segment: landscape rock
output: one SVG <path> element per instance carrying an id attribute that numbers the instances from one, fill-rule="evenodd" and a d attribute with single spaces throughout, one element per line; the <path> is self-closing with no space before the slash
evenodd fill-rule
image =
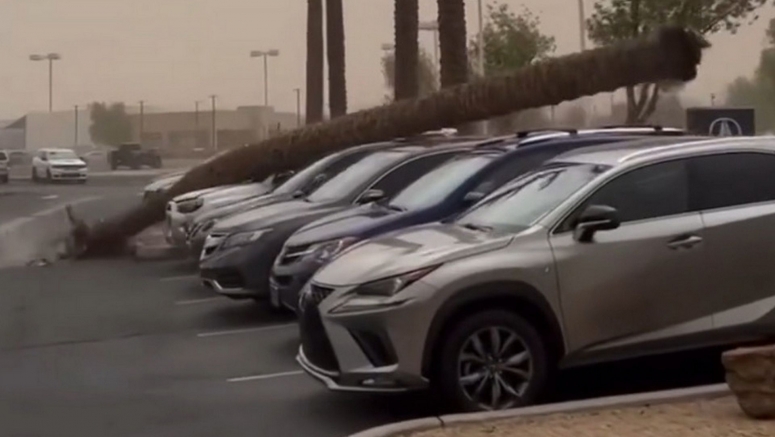
<path id="1" fill-rule="evenodd" d="M 766 419 L 775 420 L 775 345 L 758 347 L 740 348 L 725 352 L 722 356 L 722 362 L 726 370 L 726 380 L 731 390 L 735 395 L 739 405 L 745 414 L 756 419 Z"/>

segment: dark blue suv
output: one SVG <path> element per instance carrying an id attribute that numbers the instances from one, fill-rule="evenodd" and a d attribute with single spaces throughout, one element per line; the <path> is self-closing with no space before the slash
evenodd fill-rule
<path id="1" fill-rule="evenodd" d="M 390 199 L 329 215 L 305 226 L 294 233 L 285 243 L 273 266 L 270 278 L 270 301 L 275 308 L 283 307 L 296 311 L 299 291 L 321 266 L 347 247 L 357 242 L 380 234 L 415 225 L 439 221 L 459 213 L 471 206 L 486 195 L 507 182 L 537 167 L 545 161 L 573 149 L 643 138 L 649 135 L 683 135 L 682 131 L 655 127 L 639 128 L 607 128 L 583 131 L 557 131 L 525 132 L 481 145 L 471 152 L 457 156 L 422 176 Z"/>

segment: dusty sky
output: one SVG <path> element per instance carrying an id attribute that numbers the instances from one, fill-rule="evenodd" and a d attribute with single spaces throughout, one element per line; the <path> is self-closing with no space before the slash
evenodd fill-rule
<path id="1" fill-rule="evenodd" d="M 55 109 L 68 109 L 94 100 L 136 102 L 142 98 L 150 105 L 167 109 L 193 109 L 195 100 L 206 100 L 209 94 L 219 95 L 219 107 L 263 103 L 261 62 L 247 57 L 250 49 L 279 49 L 281 57 L 270 59 L 270 103 L 282 110 L 295 111 L 294 87 L 304 87 L 306 2 L 302 0 L 0 0 L 0 118 L 12 118 L 30 111 L 47 109 L 47 70 L 44 64 L 28 61 L 31 53 L 60 52 L 63 59 L 55 64 Z M 345 0 L 347 74 L 350 109 L 359 109 L 379 103 L 385 94 L 380 65 L 380 44 L 392 41 L 392 0 Z M 726 83 L 739 75 L 750 74 L 756 66 L 767 21 L 775 15 L 775 8 L 769 7 L 761 11 L 761 20 L 732 36 L 724 33 L 713 38 L 714 47 L 708 53 L 698 79 L 686 88 L 685 94 L 706 104 L 711 93 L 722 95 Z M 557 37 L 557 55 L 575 51 L 579 48 L 576 0 L 503 0 L 515 8 L 525 5 L 541 16 L 544 31 Z M 421 20 L 435 19 L 435 0 L 421 0 Z M 468 0 L 469 35 L 474 35 L 476 19 L 476 1 Z M 432 51 L 432 36 L 421 31 L 421 45 Z M 594 0 L 586 0 L 588 13 Z"/>

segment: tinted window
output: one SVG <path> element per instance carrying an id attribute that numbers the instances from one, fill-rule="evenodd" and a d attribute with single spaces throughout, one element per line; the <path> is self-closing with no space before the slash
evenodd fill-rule
<path id="1" fill-rule="evenodd" d="M 734 153 L 702 157 L 691 160 L 690 166 L 692 174 L 692 181 L 696 186 L 696 200 L 698 209 L 712 209 L 775 200 L 775 156 L 761 153 Z"/>
<path id="2" fill-rule="evenodd" d="M 48 153 L 50 158 L 53 159 L 78 159 L 77 155 L 72 151 L 70 150 L 58 150 L 56 151 L 51 151 Z"/>
<path id="3" fill-rule="evenodd" d="M 389 204 L 395 207 L 406 210 L 411 210 L 430 205 L 437 201 L 443 200 L 455 191 L 467 180 L 498 156 L 493 154 L 464 156 L 450 161 L 430 171 L 412 183 L 396 195 Z"/>
<path id="4" fill-rule="evenodd" d="M 512 182 L 488 196 L 455 221 L 461 225 L 496 229 L 508 232 L 518 232 L 530 226 L 559 205 L 573 194 L 610 167 L 600 165 L 554 162 L 528 173 Z"/>
<path id="5" fill-rule="evenodd" d="M 336 155 L 330 155 L 319 160 L 306 167 L 277 188 L 276 192 L 284 194 L 291 194 L 301 190 L 307 189 L 314 178 L 324 174 L 329 178 L 337 174 L 350 165 L 364 156 L 367 152 L 361 152 L 351 153 L 344 156 Z"/>
<path id="6" fill-rule="evenodd" d="M 487 194 L 503 185 L 527 172 L 539 167 L 546 161 L 556 156 L 558 154 L 550 151 L 540 151 L 542 152 L 521 153 L 517 156 L 510 159 L 498 167 L 490 174 L 475 188 L 471 191 L 486 194 Z"/>
<path id="7" fill-rule="evenodd" d="M 383 191 L 386 197 L 390 197 L 394 196 L 413 182 L 441 164 L 449 160 L 455 154 L 452 152 L 448 153 L 439 153 L 414 159 L 403 164 L 399 167 L 391 171 L 374 184 L 371 188 Z"/>
<path id="8" fill-rule="evenodd" d="M 689 211 L 688 179 L 685 161 L 671 161 L 637 169 L 617 177 L 603 186 L 586 201 L 585 205 L 606 205 L 617 208 L 621 222 L 625 222 L 655 218 L 684 213 Z"/>
<path id="9" fill-rule="evenodd" d="M 352 190 L 367 182 L 407 156 L 407 152 L 389 151 L 384 151 L 371 154 L 362 158 L 348 168 L 323 184 L 309 196 L 309 200 L 315 202 L 320 202 L 336 200 L 341 198 L 352 192 Z"/>

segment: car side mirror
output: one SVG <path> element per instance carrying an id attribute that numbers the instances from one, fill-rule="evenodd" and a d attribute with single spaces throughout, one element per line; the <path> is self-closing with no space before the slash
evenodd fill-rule
<path id="1" fill-rule="evenodd" d="M 481 192 L 473 191 L 466 194 L 463 199 L 463 203 L 467 206 L 470 206 L 476 203 L 485 197 L 485 194 Z"/>
<path id="2" fill-rule="evenodd" d="M 273 186 L 276 187 L 284 183 L 289 179 L 295 174 L 295 171 L 290 171 L 282 172 L 277 175 L 273 180 Z"/>
<path id="3" fill-rule="evenodd" d="M 370 189 L 365 192 L 358 200 L 357 204 L 365 204 L 373 202 L 376 202 L 385 198 L 385 194 L 382 190 L 374 189 Z"/>
<path id="4" fill-rule="evenodd" d="M 580 215 L 576 222 L 574 232 L 574 238 L 580 242 L 591 242 L 595 233 L 599 231 L 617 229 L 620 225 L 620 221 L 618 212 L 615 208 L 605 205 L 590 205 Z"/>

